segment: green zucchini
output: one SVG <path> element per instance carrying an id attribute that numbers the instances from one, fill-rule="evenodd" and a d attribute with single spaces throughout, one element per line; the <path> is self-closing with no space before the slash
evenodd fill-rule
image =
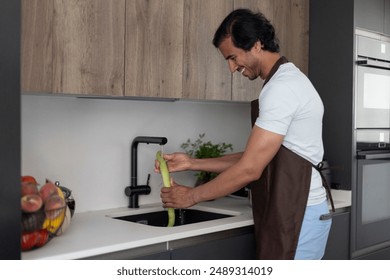
<path id="1" fill-rule="evenodd" d="M 162 155 L 161 151 L 158 151 L 156 154 L 156 159 L 159 161 L 160 165 L 160 171 L 162 178 L 164 187 L 168 187 L 169 188 L 171 186 L 170 181 L 170 175 L 168 169 L 167 164 Z M 174 208 L 169 208 L 167 209 L 168 213 L 168 223 L 167 227 L 171 227 L 174 226 L 175 222 L 175 213 Z"/>

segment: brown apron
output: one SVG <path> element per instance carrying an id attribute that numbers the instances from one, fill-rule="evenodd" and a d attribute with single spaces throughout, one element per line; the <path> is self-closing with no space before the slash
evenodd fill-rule
<path id="1" fill-rule="evenodd" d="M 275 156 L 264 170 L 260 179 L 250 184 L 252 199 L 252 204 L 255 228 L 256 246 L 256 257 L 259 259 L 294 259 L 307 202 L 311 183 L 312 163 L 301 157 L 283 146 L 281 147 Z M 258 100 L 254 100 L 251 105 L 252 127 L 258 115 Z M 279 66 L 288 61 L 282 56 L 273 67 L 267 79 L 264 84 L 268 82 L 269 78 L 275 73 Z M 318 167 L 314 166 L 320 172 L 321 164 Z"/>

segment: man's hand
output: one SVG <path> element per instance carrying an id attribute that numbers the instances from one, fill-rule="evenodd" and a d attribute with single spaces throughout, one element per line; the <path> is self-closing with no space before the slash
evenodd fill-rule
<path id="1" fill-rule="evenodd" d="M 163 154 L 163 157 L 167 164 L 169 172 L 173 172 L 184 171 L 189 170 L 191 165 L 191 159 L 188 154 L 182 153 L 174 153 L 170 154 Z M 156 159 L 155 164 L 155 172 L 159 173 L 160 172 L 159 163 Z"/>
<path id="2" fill-rule="evenodd" d="M 160 196 L 163 203 L 163 207 L 166 208 L 187 208 L 192 206 L 196 204 L 196 202 L 194 198 L 194 188 L 178 185 L 172 180 L 171 181 L 171 185 L 170 189 L 165 187 L 161 188 L 161 192 Z"/>

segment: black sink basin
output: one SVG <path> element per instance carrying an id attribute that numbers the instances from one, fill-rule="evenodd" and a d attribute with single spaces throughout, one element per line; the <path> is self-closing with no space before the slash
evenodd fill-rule
<path id="1" fill-rule="evenodd" d="M 205 211 L 193 209 L 175 209 L 175 226 L 187 225 L 190 224 L 207 221 L 224 218 L 233 217 L 230 215 L 224 214 Z M 168 223 L 168 214 L 166 210 L 154 212 L 133 215 L 121 216 L 112 218 L 121 220 L 153 226 L 160 227 L 166 227 Z"/>

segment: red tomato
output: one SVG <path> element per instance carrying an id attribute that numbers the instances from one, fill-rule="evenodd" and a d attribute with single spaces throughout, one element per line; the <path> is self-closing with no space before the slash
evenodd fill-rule
<path id="1" fill-rule="evenodd" d="M 33 176 L 27 175 L 24 176 L 23 175 L 21 179 L 22 183 L 32 183 L 37 184 L 37 183 L 36 179 Z"/>
<path id="2" fill-rule="evenodd" d="M 36 232 L 29 232 L 27 233 L 23 233 L 21 239 L 21 247 L 22 251 L 24 251 L 32 249 L 35 245 L 37 241 L 38 233 Z"/>
<path id="3" fill-rule="evenodd" d="M 40 229 L 42 230 L 37 231 L 37 239 L 35 245 L 35 247 L 41 247 L 47 243 L 49 238 L 49 234 L 48 230 L 44 229 Z"/>

